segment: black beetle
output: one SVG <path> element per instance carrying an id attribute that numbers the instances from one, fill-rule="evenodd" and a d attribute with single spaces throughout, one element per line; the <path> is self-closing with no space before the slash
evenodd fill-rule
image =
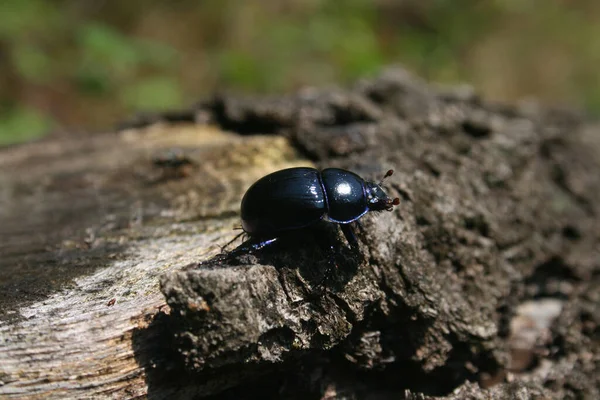
<path id="1" fill-rule="evenodd" d="M 357 220 L 370 211 L 391 211 L 395 205 L 399 205 L 399 198 L 390 199 L 381 187 L 383 180 L 394 173 L 390 169 L 379 183 L 366 181 L 353 172 L 336 168 L 328 168 L 321 171 L 306 167 L 298 167 L 277 171 L 261 178 L 249 188 L 242 199 L 241 208 L 242 228 L 250 237 L 259 239 L 257 243 L 246 246 L 246 250 L 259 249 L 275 241 L 282 232 L 306 227 L 323 220 L 339 224 L 346 238 L 351 246 L 357 246 L 357 241 L 349 224 Z"/>

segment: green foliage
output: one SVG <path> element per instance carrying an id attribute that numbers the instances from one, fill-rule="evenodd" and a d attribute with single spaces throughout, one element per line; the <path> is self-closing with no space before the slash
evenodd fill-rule
<path id="1" fill-rule="evenodd" d="M 361 76 L 372 74 L 385 64 L 400 63 L 428 79 L 445 82 L 467 81 L 473 83 L 487 96 L 508 100 L 532 94 L 552 102 L 562 100 L 586 107 L 593 112 L 600 113 L 600 80 L 596 71 L 600 61 L 600 27 L 594 19 L 600 10 L 600 2 L 550 2 L 543 0 L 409 0 L 402 2 L 375 2 L 368 0 L 277 2 L 224 0 L 164 2 L 132 1 L 103 3 L 103 7 L 94 7 L 92 3 L 61 0 L 2 0 L 0 4 L 0 54 L 5 62 L 0 63 L 0 105 L 0 144 L 16 142 L 39 136 L 53 127 L 62 124 L 92 128 L 90 121 L 104 121 L 103 127 L 109 127 L 114 117 L 125 118 L 130 112 L 176 107 L 221 88 L 258 92 L 289 91 L 300 86 L 350 82 Z M 69 116 L 67 121 L 52 121 L 50 114 Z"/>
<path id="2" fill-rule="evenodd" d="M 121 102 L 131 110 L 150 110 L 174 108 L 182 105 L 181 87 L 175 79 L 168 77 L 153 77 L 142 80 L 139 80 L 132 84 L 123 88 L 121 95 Z"/>
<path id="3" fill-rule="evenodd" d="M 8 65 L 0 65 L 0 79 L 4 76 L 17 75 L 18 81 L 8 81 L 13 93 L 35 93 L 44 88 L 72 93 L 65 101 L 64 107 L 74 106 L 80 109 L 94 111 L 93 107 L 81 107 L 79 102 L 85 103 L 87 98 L 92 98 L 126 112 L 142 109 L 157 109 L 181 105 L 183 91 L 177 80 L 171 76 L 179 61 L 179 54 L 170 47 L 154 41 L 144 40 L 124 33 L 115 27 L 104 22 L 84 19 L 71 19 L 73 13 L 63 12 L 49 2 L 34 0 L 0 2 L 0 52 L 4 46 L 10 56 Z M 17 142 L 41 136 L 56 124 L 44 111 L 21 103 L 7 92 L 0 94 L 0 101 L 7 106 L 0 112 L 0 144 Z M 79 98 L 74 104 L 72 97 Z"/>
<path id="4" fill-rule="evenodd" d="M 246 89 L 252 89 L 258 86 L 267 87 L 268 83 L 264 81 L 261 84 L 260 78 L 265 75 L 261 73 L 259 63 L 256 56 L 240 51 L 229 51 L 225 50 L 219 53 L 216 58 L 218 62 L 221 78 L 223 81 L 228 83 L 235 87 Z M 269 65 L 263 65 L 264 68 L 268 69 Z"/>
<path id="5" fill-rule="evenodd" d="M 52 119 L 42 114 L 35 109 L 25 108 L 21 107 L 5 111 L 0 119 L 0 146 L 10 144 L 28 141 L 34 139 L 41 137 L 51 129 L 54 123 Z"/>
<path id="6" fill-rule="evenodd" d="M 124 35 L 112 28 L 108 26 L 96 23 L 91 23 L 80 27 L 78 35 L 79 41 L 78 46 L 80 50 L 80 55 L 79 66 L 82 74 L 88 71 L 105 70 L 106 78 L 121 79 L 127 78 L 132 76 L 140 62 L 141 55 L 134 42 Z"/>
<path id="7" fill-rule="evenodd" d="M 4 0 L 0 2 L 0 39 L 9 40 L 23 40 L 28 36 L 49 34 L 56 30 L 60 24 L 66 22 L 62 16 L 59 9 L 49 1 L 41 0 Z"/>
<path id="8" fill-rule="evenodd" d="M 176 54 L 170 49 L 157 43 L 137 40 L 121 33 L 112 27 L 96 23 L 89 23 L 80 27 L 78 35 L 79 39 L 78 46 L 80 54 L 76 67 L 75 78 L 81 90 L 92 95 L 114 91 L 138 79 L 141 71 L 146 68 L 156 68 L 161 69 L 168 68 L 172 62 L 176 60 Z"/>

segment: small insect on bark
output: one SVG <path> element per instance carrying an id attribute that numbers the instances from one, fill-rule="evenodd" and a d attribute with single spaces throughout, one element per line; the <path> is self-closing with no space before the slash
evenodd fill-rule
<path id="1" fill-rule="evenodd" d="M 384 180 L 393 174 L 393 170 L 389 170 L 379 182 L 366 181 L 355 173 L 343 169 L 328 168 L 321 171 L 306 167 L 298 167 L 277 171 L 265 176 L 254 183 L 246 192 L 241 202 L 241 215 L 243 232 L 231 241 L 225 247 L 244 234 L 248 234 L 255 241 L 245 246 L 240 246 L 239 251 L 250 252 L 260 249 L 275 242 L 282 233 L 307 227 L 324 220 L 339 225 L 348 243 L 353 247 L 357 247 L 358 242 L 350 224 L 372 211 L 392 211 L 394 206 L 399 205 L 399 198 L 390 198 L 382 188 Z"/>

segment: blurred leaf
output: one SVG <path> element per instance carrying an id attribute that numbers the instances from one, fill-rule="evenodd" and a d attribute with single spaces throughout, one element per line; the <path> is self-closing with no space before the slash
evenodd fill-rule
<path id="1" fill-rule="evenodd" d="M 12 109 L 0 116 L 0 145 L 5 145 L 23 142 L 44 136 L 54 126 L 54 122 L 48 117 L 36 110 L 28 108 L 19 107 L 19 108 Z"/>
<path id="2" fill-rule="evenodd" d="M 156 42 L 144 40 L 137 40 L 135 44 L 139 53 L 139 60 L 149 65 L 160 68 L 168 68 L 172 67 L 180 62 L 179 58 L 179 53 L 172 47 Z"/>
<path id="3" fill-rule="evenodd" d="M 123 86 L 127 87 L 131 81 L 137 81 L 137 77 L 144 68 L 153 68 L 166 69 L 178 61 L 178 53 L 172 48 L 155 42 L 140 40 L 125 35 L 110 26 L 97 23 L 91 23 L 82 27 L 81 37 L 79 45 L 82 56 L 77 68 L 75 76 L 78 87 L 87 94 L 100 95 L 112 91 L 120 90 Z M 164 82 L 160 83 L 143 81 L 124 90 L 140 90 L 146 86 L 151 91 L 150 86 L 156 88 L 161 87 L 165 94 L 173 93 Z M 138 104 L 142 100 L 132 100 L 132 94 L 123 94 L 127 104 Z M 143 100 L 151 103 L 156 100 Z M 139 89 L 130 89 L 137 86 Z M 175 98 L 172 94 L 169 98 Z"/>
<path id="4" fill-rule="evenodd" d="M 339 38 L 338 45 L 339 46 L 338 55 L 341 59 L 340 68 L 346 79 L 354 79 L 362 75 L 366 75 L 375 71 L 383 64 L 383 57 L 379 50 L 377 40 L 372 29 L 364 21 L 357 18 L 353 18 L 346 21 L 344 30 L 345 34 Z"/>
<path id="5" fill-rule="evenodd" d="M 124 104 L 131 109 L 136 110 L 150 110 L 170 108 L 176 107 L 182 105 L 182 92 L 178 83 L 175 79 L 168 77 L 154 77 L 142 80 L 124 88 L 122 92 L 121 98 Z"/>
<path id="6" fill-rule="evenodd" d="M 112 83 L 110 77 L 109 71 L 103 69 L 99 66 L 90 66 L 86 67 L 82 66 L 75 72 L 75 80 L 77 87 L 82 94 L 97 96 L 107 93 L 112 89 Z"/>
<path id="7" fill-rule="evenodd" d="M 58 8 L 51 4 L 51 2 L 42 0 L 2 0 L 0 3 L 0 38 L 13 41 L 18 39 L 26 35 L 31 36 L 37 33 L 50 31 L 52 28 L 56 28 L 61 23 L 61 14 Z"/>
<path id="8" fill-rule="evenodd" d="M 24 45 L 14 46 L 12 54 L 13 62 L 17 71 L 21 76 L 21 77 L 34 83 L 45 83 L 52 77 L 51 66 L 51 61 L 44 52 L 34 46 L 22 44 Z"/>
<path id="9" fill-rule="evenodd" d="M 264 76 L 261 72 L 261 67 L 255 57 L 249 54 L 239 51 L 224 51 L 219 56 L 220 75 L 224 82 L 238 87 L 247 89 L 254 88 L 257 81 L 260 80 Z"/>
<path id="10" fill-rule="evenodd" d="M 119 77 L 131 75 L 140 62 L 141 58 L 138 50 L 133 41 L 116 30 L 109 26 L 97 23 L 90 23 L 83 26 L 80 35 L 80 43 L 82 54 L 82 60 L 83 66 L 96 69 L 103 69 Z"/>

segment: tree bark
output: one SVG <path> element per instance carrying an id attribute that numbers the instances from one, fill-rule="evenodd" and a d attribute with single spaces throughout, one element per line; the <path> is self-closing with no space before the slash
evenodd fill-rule
<path id="1" fill-rule="evenodd" d="M 347 89 L 306 89 L 294 95 L 264 98 L 218 97 L 181 112 L 139 117 L 114 133 L 56 138 L 0 150 L 0 284 L 2 288 L 0 323 L 0 395 L 9 398 L 201 398 L 537 398 L 599 397 L 600 235 L 598 200 L 600 192 L 600 128 L 577 113 L 528 105 L 512 106 L 488 103 L 466 88 L 435 89 L 395 68 Z M 326 224 L 283 236 L 275 247 L 246 256 L 218 255 L 220 248 L 239 232 L 239 202 L 248 185 L 267 173 L 290 166 L 305 166 L 349 168 L 365 178 L 377 180 L 391 167 L 397 172 L 386 183 L 389 193 L 402 199 L 393 212 L 363 217 L 357 230 L 361 251 L 350 251 L 334 225 Z"/>

